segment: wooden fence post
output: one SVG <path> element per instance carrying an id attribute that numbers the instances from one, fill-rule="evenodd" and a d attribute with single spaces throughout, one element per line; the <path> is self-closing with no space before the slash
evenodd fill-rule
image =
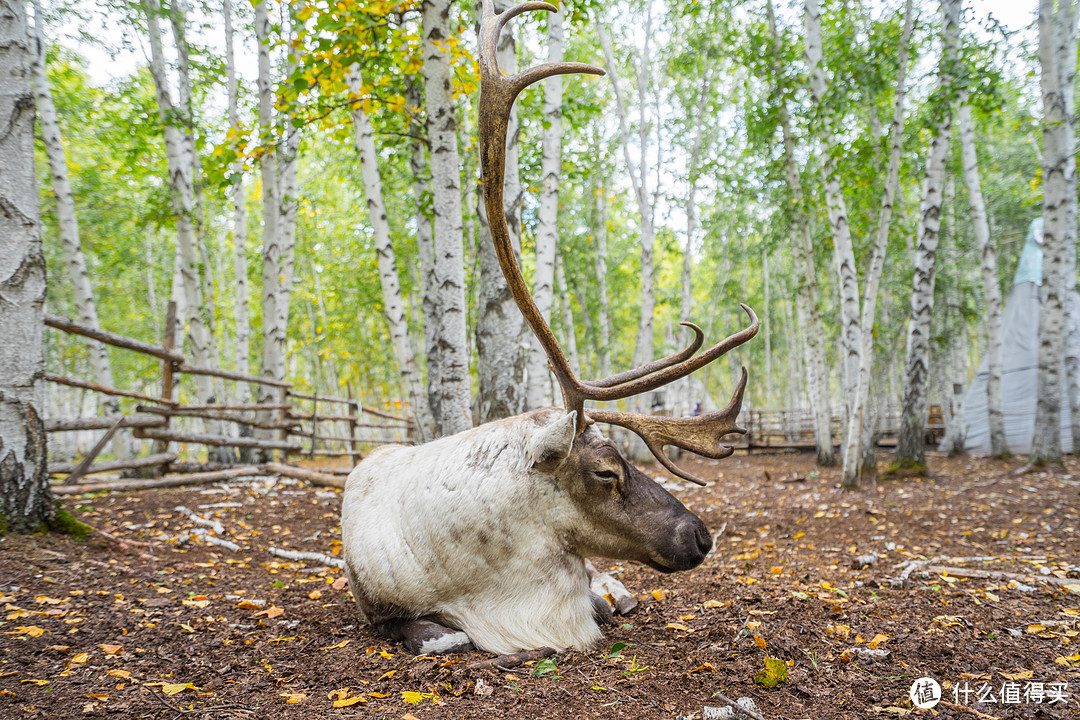
<path id="1" fill-rule="evenodd" d="M 312 427 L 311 443 L 309 451 L 309 459 L 314 461 L 315 455 L 317 438 L 318 434 L 318 399 L 317 390 L 313 392 L 314 398 L 312 401 L 312 406 L 311 429 Z"/>
<path id="2" fill-rule="evenodd" d="M 354 467 L 360 462 L 361 456 L 356 450 L 356 439 L 357 421 L 359 409 L 359 403 L 350 402 L 347 407 L 349 416 L 348 427 L 349 448 L 353 453 L 350 457 L 351 462 Z M 354 400 L 350 380 L 346 384 L 347 396 L 350 401 Z"/>
<path id="3" fill-rule="evenodd" d="M 177 319 L 177 309 L 175 301 L 169 301 L 164 326 L 163 347 L 170 351 L 175 350 L 175 334 Z M 174 393 L 174 382 L 173 361 L 166 359 L 162 359 L 162 376 L 161 399 L 172 400 Z M 168 452 L 168 441 L 162 440 L 155 440 L 152 447 L 153 454 L 163 454 Z M 168 465 L 155 467 L 151 469 L 152 476 L 156 477 L 167 471 Z M 168 429 L 171 419 L 167 415 L 165 428 Z"/>
<path id="4" fill-rule="evenodd" d="M 289 429 L 284 423 L 288 419 L 289 387 L 279 387 L 279 403 L 282 407 L 279 411 L 279 420 L 282 421 L 282 427 L 280 431 L 280 438 L 283 443 L 287 443 L 289 438 Z M 283 448 L 280 453 L 281 461 L 287 465 L 288 459 L 289 450 Z M 273 450 L 270 455 L 273 456 Z"/>

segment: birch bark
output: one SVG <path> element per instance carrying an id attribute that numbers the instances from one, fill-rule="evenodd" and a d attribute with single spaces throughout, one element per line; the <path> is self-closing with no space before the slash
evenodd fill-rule
<path id="1" fill-rule="evenodd" d="M 906 0 L 904 12 L 904 22 L 898 49 L 898 66 L 893 115 L 890 127 L 890 154 L 874 243 L 864 283 L 860 323 L 860 349 L 857 381 L 849 415 L 843 455 L 842 486 L 856 487 L 861 476 L 861 469 L 867 466 L 867 453 L 873 453 L 872 447 L 860 449 L 860 443 L 865 445 L 868 434 L 865 427 L 873 361 L 873 327 L 876 315 L 877 298 L 887 247 L 893 209 L 899 184 L 899 174 L 905 118 L 906 82 L 910 39 L 913 25 L 912 0 Z"/>
<path id="2" fill-rule="evenodd" d="M 939 236 L 948 146 L 952 127 L 951 108 L 952 80 L 951 69 L 958 53 L 959 35 L 960 0 L 941 0 L 943 45 L 938 84 L 939 104 L 936 114 L 934 133 L 928 153 L 924 190 L 914 260 L 914 278 L 907 337 L 904 398 L 896 461 L 900 465 L 925 466 L 925 447 L 924 436 L 928 407 L 927 381 L 929 366 L 930 323 L 933 312 L 936 255 Z"/>
<path id="3" fill-rule="evenodd" d="M 550 324 L 553 301 L 554 272 L 559 233 L 558 224 L 558 207 L 561 165 L 562 122 L 561 115 L 563 93 L 562 76 L 556 75 L 545 80 L 543 110 L 544 128 L 542 136 L 541 185 L 537 232 L 533 298 L 542 316 Z M 526 374 L 528 383 L 527 408 L 532 409 L 549 403 L 551 385 L 546 354 L 534 334 L 529 333 L 529 350 Z M 547 62 L 554 63 L 563 62 L 563 12 L 547 14 Z"/>
<path id="4" fill-rule="evenodd" d="M 372 127 L 368 117 L 359 104 L 354 104 L 351 113 L 356 145 L 360 160 L 369 220 L 372 225 L 386 317 L 403 387 L 407 393 L 420 442 L 430 440 L 431 419 L 426 396 L 411 341 L 399 279 L 395 253 L 390 234 L 382 191 L 382 185 Z M 359 67 L 354 65 L 347 78 L 350 89 L 354 95 L 359 94 L 361 83 Z"/>
<path id="5" fill-rule="evenodd" d="M 428 135 L 431 151 L 434 227 L 433 290 L 437 304 L 432 318 L 436 321 L 434 352 L 429 357 L 429 397 L 433 391 L 438 397 L 437 435 L 449 435 L 471 428 L 470 394 L 465 320 L 466 314 L 461 193 L 455 111 L 452 94 L 452 70 L 445 42 L 451 35 L 449 17 L 451 0 L 424 0 L 422 5 L 423 65 Z M 438 385 L 432 385 L 430 365 L 434 361 Z"/>
<path id="6" fill-rule="evenodd" d="M 836 122 L 834 114 L 824 103 L 827 86 L 822 60 L 823 55 L 820 22 L 820 9 L 818 0 L 805 0 L 804 15 L 806 31 L 806 55 L 811 92 L 819 117 L 819 143 L 823 164 L 826 202 L 833 245 L 833 256 L 840 299 L 843 404 L 842 425 L 844 436 L 848 435 L 848 420 L 852 414 L 852 405 L 856 392 L 862 347 L 858 277 L 845 199 L 835 155 L 833 128 Z M 861 437 L 861 426 L 855 434 L 856 438 Z"/>
<path id="7" fill-rule="evenodd" d="M 814 423 L 814 431 L 818 465 L 831 466 L 835 461 L 831 433 L 831 413 L 828 394 L 828 376 L 825 357 L 823 322 L 820 313 L 812 240 L 808 218 L 806 214 L 800 175 L 795 155 L 795 144 L 786 103 L 781 102 L 779 108 L 785 155 L 785 177 L 792 196 L 794 233 L 796 237 L 795 252 L 799 275 L 798 280 L 796 311 L 799 326 L 804 329 L 805 364 L 807 371 L 807 387 Z M 779 40 L 772 1 L 768 1 L 766 6 L 774 50 L 774 58 Z M 781 77 L 775 58 L 771 64 L 775 78 Z"/>
<path id="8" fill-rule="evenodd" d="M 232 217 L 233 245 L 235 340 L 234 366 L 239 373 L 249 374 L 249 356 L 250 330 L 248 300 L 247 258 L 246 254 L 247 234 L 246 204 L 243 174 L 243 161 L 239 159 L 231 164 L 233 213 Z M 233 43 L 234 37 L 231 0 L 223 0 L 223 9 L 225 36 L 226 81 L 228 98 L 228 118 L 230 126 L 235 131 L 239 130 L 238 100 L 239 84 L 236 74 Z"/>
<path id="9" fill-rule="evenodd" d="M 34 0 L 35 20 L 33 27 L 35 44 L 33 84 L 42 137 L 50 170 L 51 185 L 56 204 L 56 211 L 60 242 L 69 278 L 72 284 L 75 307 L 79 322 L 90 327 L 100 327 L 92 288 L 82 247 L 73 195 L 70 185 L 65 150 L 46 66 L 46 44 L 44 34 L 44 19 L 39 0 Z M 114 385 L 106 345 L 93 340 L 87 340 L 88 355 L 95 383 L 110 387 Z M 112 442 L 113 453 L 119 458 L 130 456 L 126 433 L 117 433 Z M 112 398 L 103 401 L 108 416 L 120 413 L 119 404 Z"/>
<path id="10" fill-rule="evenodd" d="M 580 360 L 576 340 L 575 326 L 565 274 L 565 265 L 562 252 L 556 254 L 555 271 L 555 281 L 556 293 L 560 302 L 560 311 L 563 328 L 563 333 L 568 363 L 576 376 L 580 377 Z"/>
<path id="11" fill-rule="evenodd" d="M 5 160 L 0 165 L 0 237 L 4 238 L 4 250 L 0 255 L 0 295 L 4 307 L 0 319 L 0 385 L 0 524 L 15 532 L 32 532 L 55 516 L 55 507 L 48 483 L 46 434 L 43 423 L 45 404 L 44 308 L 46 284 L 45 262 L 41 242 L 37 186 L 34 162 L 34 100 L 31 83 L 34 55 L 22 0 L 0 0 L 0 156 Z"/>
<path id="12" fill-rule="evenodd" d="M 187 339 L 193 365 L 205 367 L 212 366 L 200 287 L 198 244 L 196 232 L 197 212 L 194 188 L 195 154 L 194 138 L 190 130 L 190 118 L 182 104 L 174 104 L 165 69 L 165 60 L 162 48 L 159 17 L 163 11 L 157 0 L 143 0 L 143 7 L 146 16 L 151 50 L 150 68 L 154 83 L 160 122 L 163 124 L 169 177 L 171 210 L 175 218 L 181 281 L 187 324 Z M 214 393 L 210 377 L 196 375 L 196 387 L 199 398 L 204 402 Z"/>
<path id="13" fill-rule="evenodd" d="M 612 336 L 607 289 L 607 189 L 602 181 L 598 186 L 593 189 L 595 203 L 594 224 L 594 250 L 593 257 L 598 299 L 597 318 L 597 334 L 599 338 L 596 349 L 599 375 L 603 377 L 611 376 L 611 340 Z"/>
<path id="14" fill-rule="evenodd" d="M 536 352 L 526 355 L 526 344 L 533 333 L 526 333 L 524 319 L 513 298 L 499 264 L 490 232 L 482 193 L 477 193 L 479 229 L 478 248 L 480 275 L 475 334 L 477 346 L 478 414 L 481 423 L 512 416 L 546 404 L 544 388 L 548 376 L 546 358 L 537 341 Z M 519 180 L 518 157 L 518 123 L 516 110 L 511 110 L 507 133 L 503 210 L 515 255 L 520 257 L 522 187 Z M 511 25 L 507 25 L 501 33 L 496 51 L 500 67 L 507 74 L 516 72 L 516 47 Z M 550 323 L 551 293 L 551 273 L 540 266 L 544 234 L 542 227 L 537 239 L 537 284 L 546 276 L 546 293 L 534 295 L 546 320 Z M 531 362 L 538 353 L 541 362 L 536 379 L 529 375 Z M 502 0 L 494 4 L 497 12 L 505 11 L 512 4 Z M 546 306 L 540 302 L 546 297 Z"/>
<path id="15" fill-rule="evenodd" d="M 945 433 L 938 449 L 952 457 L 963 453 L 966 435 L 963 422 L 963 392 L 967 383 L 966 370 L 967 345 L 965 324 L 962 316 L 961 291 L 964 275 L 957 231 L 955 208 L 955 182 L 951 173 L 947 179 L 944 201 L 947 211 L 948 224 L 944 250 L 945 267 L 951 269 L 955 276 L 945 288 L 944 298 L 946 306 L 942 317 L 945 334 L 941 365 L 941 398 L 945 428 Z"/>
<path id="16" fill-rule="evenodd" d="M 653 284 L 653 258 L 654 244 L 653 207 L 648 186 L 648 175 L 645 165 L 645 158 L 647 154 L 647 125 L 645 118 L 647 107 L 644 98 L 649 58 L 649 37 L 651 30 L 651 12 L 646 23 L 644 48 L 638 74 L 640 116 L 639 149 L 640 164 L 632 161 L 630 153 L 630 133 L 627 114 L 611 43 L 604 22 L 597 23 L 597 31 L 614 92 L 620 132 L 620 143 L 624 160 L 627 166 L 639 213 L 639 239 L 641 247 L 641 304 L 633 364 L 640 365 L 652 360 L 653 350 L 652 326 L 655 303 Z M 632 400 L 640 407 L 643 398 L 639 396 Z"/>
<path id="17" fill-rule="evenodd" d="M 1034 437 L 1028 461 L 1035 464 L 1061 463 L 1060 419 L 1062 398 L 1062 367 L 1065 345 L 1065 307 L 1069 293 L 1075 286 L 1075 274 L 1077 183 L 1075 159 L 1076 145 L 1074 125 L 1072 87 L 1076 70 L 1076 12 L 1072 0 L 1059 0 L 1056 9 L 1054 0 L 1039 0 L 1039 39 L 1040 81 L 1043 110 L 1043 279 L 1040 296 L 1038 393 Z"/>

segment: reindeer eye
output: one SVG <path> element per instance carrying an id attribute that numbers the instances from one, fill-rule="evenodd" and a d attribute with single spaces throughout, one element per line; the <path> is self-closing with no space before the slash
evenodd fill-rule
<path id="1" fill-rule="evenodd" d="M 596 476 L 602 479 L 609 480 L 618 480 L 619 476 L 616 472 L 609 470 L 603 470 L 595 472 Z"/>

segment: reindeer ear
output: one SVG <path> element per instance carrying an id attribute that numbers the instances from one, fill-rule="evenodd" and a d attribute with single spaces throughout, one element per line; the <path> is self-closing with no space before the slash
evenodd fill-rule
<path id="1" fill-rule="evenodd" d="M 546 472 L 554 471 L 569 455 L 573 445 L 576 433 L 576 410 L 560 417 L 556 422 L 538 429 L 528 440 L 527 450 L 534 467 Z"/>

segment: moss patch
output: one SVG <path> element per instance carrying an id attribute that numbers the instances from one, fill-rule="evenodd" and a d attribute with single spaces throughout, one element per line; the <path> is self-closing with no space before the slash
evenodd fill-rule
<path id="1" fill-rule="evenodd" d="M 912 460 L 903 460 L 892 463 L 882 477 L 889 479 L 895 479 L 915 477 L 923 477 L 928 474 L 928 470 L 925 464 Z"/>
<path id="2" fill-rule="evenodd" d="M 78 542 L 83 542 L 92 531 L 91 527 L 78 521 L 70 512 L 62 508 L 58 508 L 56 514 L 48 524 L 48 529 L 52 532 L 69 535 Z"/>

